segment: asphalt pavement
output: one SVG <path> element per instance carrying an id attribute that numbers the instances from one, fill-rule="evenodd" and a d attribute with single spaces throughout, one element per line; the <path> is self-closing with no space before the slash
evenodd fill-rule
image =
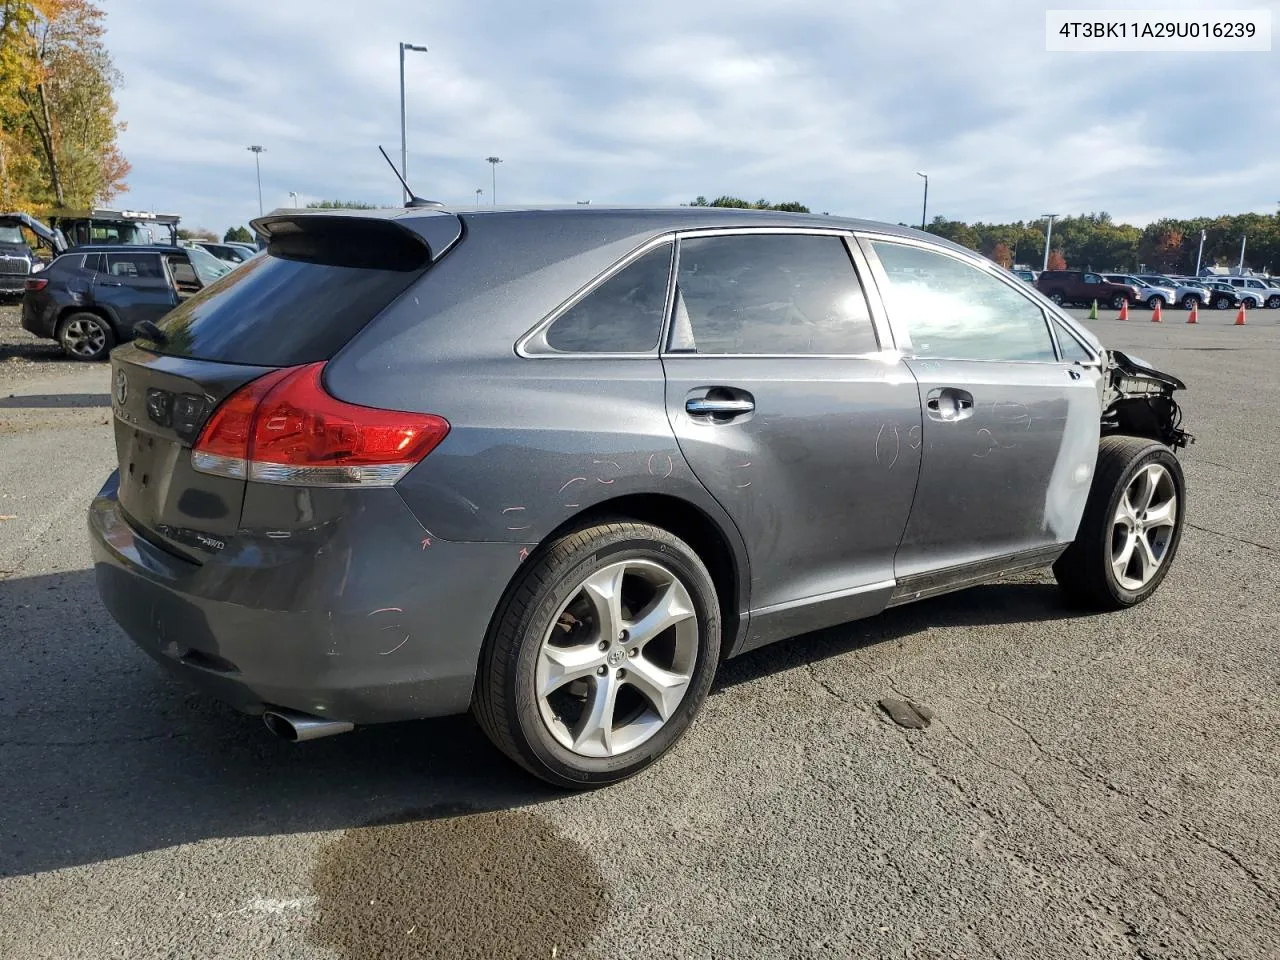
<path id="1" fill-rule="evenodd" d="M 84 529 L 84 507 L 114 464 L 106 368 L 63 361 L 0 317 L 0 958 L 268 958 L 565 957 L 1062 958 L 1280 957 L 1280 625 L 1276 553 L 1280 546 L 1280 311 L 1257 311 L 1239 328 L 1228 313 L 1205 311 L 1195 327 L 1172 309 L 1159 326 L 1139 310 L 1124 324 L 1109 313 L 1090 325 L 1103 339 L 1185 379 L 1185 423 L 1198 442 L 1183 454 L 1189 482 L 1189 524 L 1171 576 L 1150 602 L 1129 612 L 1087 617 L 1065 606 L 1048 577 L 1035 573 L 768 647 L 726 665 L 699 721 L 667 759 L 634 780 L 593 794 L 564 794 L 538 785 L 500 758 L 467 717 L 372 728 L 297 746 L 271 738 L 262 726 L 169 680 L 110 623 L 95 594 Z M 895 695 L 931 708 L 934 722 L 919 732 L 894 726 L 875 704 Z"/>

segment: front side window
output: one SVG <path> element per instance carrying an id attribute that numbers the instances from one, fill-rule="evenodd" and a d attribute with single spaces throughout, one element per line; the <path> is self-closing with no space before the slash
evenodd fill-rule
<path id="1" fill-rule="evenodd" d="M 1068 329 L 1065 325 L 1055 320 L 1058 341 L 1063 361 L 1088 363 L 1095 359 L 1093 355 Z"/>
<path id="2" fill-rule="evenodd" d="M 666 302 L 673 245 L 665 243 L 641 256 L 606 280 L 566 311 L 551 324 L 545 335 L 545 343 L 556 351 L 582 353 L 627 353 L 652 351 L 657 346 Z"/>
<path id="3" fill-rule="evenodd" d="M 908 330 L 918 358 L 1047 362 L 1057 360 L 1043 310 L 1011 285 L 978 268 L 944 254 L 901 243 L 878 241 L 872 243 L 889 282 L 884 298 L 891 315 Z"/>
<path id="4" fill-rule="evenodd" d="M 155 254 L 112 254 L 105 255 L 105 273 L 120 280 L 141 279 L 163 279 L 164 276 L 159 256 Z"/>
<path id="5" fill-rule="evenodd" d="M 1086 284 L 1097 284 L 1101 282 L 1101 280 L 1097 275 L 1089 274 L 1085 274 L 1083 281 Z"/>
<path id="6" fill-rule="evenodd" d="M 747 354 L 790 355 L 856 355 L 879 350 L 863 290 L 842 237 L 789 234 L 748 234 L 681 240 L 677 278 L 677 300 L 670 345 L 671 351 L 704 355 Z"/>

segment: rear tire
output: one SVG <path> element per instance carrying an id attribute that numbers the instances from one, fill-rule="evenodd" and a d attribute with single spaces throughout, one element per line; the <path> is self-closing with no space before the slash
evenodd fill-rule
<path id="1" fill-rule="evenodd" d="M 74 360 L 89 362 L 104 360 L 116 342 L 115 334 L 109 322 L 96 314 L 87 312 L 75 312 L 63 319 L 59 325 L 57 337 L 65 353 Z"/>
<path id="2" fill-rule="evenodd" d="M 1059 291 L 1053 291 L 1048 294 L 1048 298 L 1057 305 L 1061 306 L 1064 302 L 1064 295 Z"/>
<path id="3" fill-rule="evenodd" d="M 1125 609 L 1146 600 L 1161 584 L 1176 556 L 1185 519 L 1185 483 L 1181 466 L 1169 447 L 1149 439 L 1114 435 L 1101 438 L 1094 479 L 1076 539 L 1052 567 L 1057 581 L 1072 600 L 1095 610 Z"/>
<path id="4" fill-rule="evenodd" d="M 641 771 L 673 746 L 689 727 L 709 692 L 720 655 L 720 615 L 715 585 L 697 553 L 670 532 L 648 524 L 619 520 L 571 532 L 538 550 L 528 561 L 497 611 L 481 656 L 472 711 L 484 731 L 501 752 L 536 776 L 556 786 L 581 789 L 616 783 Z"/>

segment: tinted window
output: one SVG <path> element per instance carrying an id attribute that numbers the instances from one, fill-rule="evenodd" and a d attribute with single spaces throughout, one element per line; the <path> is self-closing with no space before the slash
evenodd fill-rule
<path id="1" fill-rule="evenodd" d="M 874 352 L 878 347 L 866 300 L 842 238 L 831 236 L 778 235 L 763 234 L 689 239 L 681 242 L 677 280 L 678 293 L 670 349 L 701 354 L 739 354 L 844 355 Z"/>
<path id="2" fill-rule="evenodd" d="M 168 337 L 159 352 L 227 362 L 279 366 L 326 360 L 419 277 L 423 271 L 341 266 L 301 259 L 301 252 L 290 252 L 291 259 L 269 255 L 250 260 L 182 303 L 159 324 Z M 310 255 L 321 260 L 327 247 L 323 242 Z M 377 244 L 370 239 L 371 255 L 377 257 Z"/>
<path id="3" fill-rule="evenodd" d="M 90 272 L 105 272 L 104 258 L 102 254 L 89 254 L 84 257 L 83 268 Z"/>
<path id="4" fill-rule="evenodd" d="M 163 279 L 164 275 L 158 254 L 118 254 L 105 254 L 105 273 L 112 277 L 124 280 L 133 279 Z"/>
<path id="5" fill-rule="evenodd" d="M 666 301 L 672 251 L 670 244 L 664 244 L 640 257 L 604 282 L 553 322 L 546 334 L 546 343 L 555 350 L 570 352 L 642 352 L 656 349 Z"/>
<path id="6" fill-rule="evenodd" d="M 912 246 L 886 242 L 873 243 L 888 279 L 885 303 L 897 321 L 907 325 L 917 357 L 1015 361 L 1052 361 L 1056 358 L 1042 309 L 1012 286 L 978 268 L 942 254 Z"/>

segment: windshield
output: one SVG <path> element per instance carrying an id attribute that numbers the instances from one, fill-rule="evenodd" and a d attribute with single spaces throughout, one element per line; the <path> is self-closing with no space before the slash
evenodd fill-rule
<path id="1" fill-rule="evenodd" d="M 0 225 L 0 243 L 11 244 L 21 244 L 25 245 L 25 240 L 20 226 L 4 224 L 6 225 Z"/>
<path id="2" fill-rule="evenodd" d="M 196 274 L 204 285 L 208 285 L 220 277 L 230 272 L 232 267 L 201 248 L 197 247 L 190 247 L 187 252 Z"/>

